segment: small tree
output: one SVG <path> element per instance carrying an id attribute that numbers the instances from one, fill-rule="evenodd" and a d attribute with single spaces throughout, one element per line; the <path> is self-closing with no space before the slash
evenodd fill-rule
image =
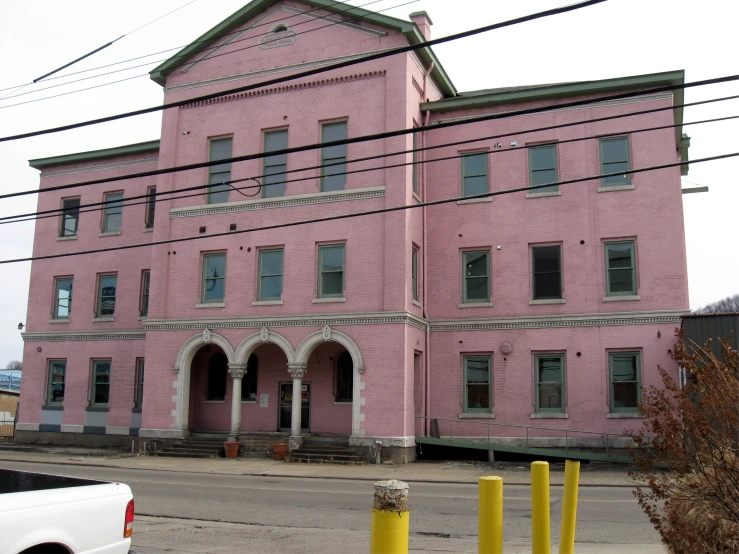
<path id="1" fill-rule="evenodd" d="M 632 449 L 639 471 L 631 476 L 637 484 L 635 495 L 664 542 L 673 553 L 718 553 L 739 552 L 739 370 L 739 357 L 726 340 L 721 342 L 722 357 L 716 356 L 709 346 L 687 345 L 681 331 L 673 357 L 686 373 L 686 384 L 681 388 L 663 368 L 658 368 L 664 388 L 648 387 L 644 389 L 640 413 L 646 420 L 638 434 L 631 433 L 637 448 Z"/>
<path id="2" fill-rule="evenodd" d="M 739 294 L 737 294 L 712 303 L 697 309 L 693 312 L 698 314 L 719 313 L 739 312 Z"/>
<path id="3" fill-rule="evenodd" d="M 12 361 L 8 362 L 6 368 L 7 370 L 18 371 L 22 371 L 22 363 L 23 362 L 15 360 L 17 361 Z"/>

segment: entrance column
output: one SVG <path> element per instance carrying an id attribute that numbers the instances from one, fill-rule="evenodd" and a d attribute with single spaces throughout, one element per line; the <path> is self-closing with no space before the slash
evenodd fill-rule
<path id="1" fill-rule="evenodd" d="M 233 378 L 232 397 L 231 422 L 230 432 L 228 438 L 229 441 L 236 441 L 240 432 L 241 422 L 241 402 L 242 380 L 247 371 L 247 365 L 243 364 L 229 364 L 229 372 Z"/>
<path id="2" fill-rule="evenodd" d="M 292 396 L 291 430 L 289 440 L 289 452 L 298 448 L 302 442 L 301 429 L 302 401 L 302 380 L 307 371 L 307 363 L 303 362 L 297 362 L 295 363 L 288 363 L 288 370 L 293 379 Z"/>

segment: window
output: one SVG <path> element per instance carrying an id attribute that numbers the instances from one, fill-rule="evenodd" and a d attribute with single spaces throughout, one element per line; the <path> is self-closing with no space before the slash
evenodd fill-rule
<path id="1" fill-rule="evenodd" d="M 414 246 L 412 249 L 412 299 L 418 301 L 419 297 L 418 290 L 418 248 Z"/>
<path id="2" fill-rule="evenodd" d="M 283 280 L 283 261 L 284 253 L 283 249 L 272 249 L 268 250 L 260 250 L 259 255 L 259 281 L 258 300 L 277 300 L 281 299 Z"/>
<path id="3" fill-rule="evenodd" d="M 561 278 L 561 246 L 556 245 L 554 246 L 544 246 L 532 247 L 533 283 L 533 300 L 546 299 L 559 299 L 562 297 Z"/>
<path id="4" fill-rule="evenodd" d="M 49 361 L 49 367 L 47 388 L 46 401 L 47 405 L 60 405 L 63 403 L 65 387 L 66 360 Z"/>
<path id="5" fill-rule="evenodd" d="M 420 152 L 417 152 L 419 140 L 419 133 L 415 132 L 412 135 L 412 149 L 413 147 L 412 159 L 413 163 L 412 168 L 412 189 L 414 193 L 419 194 L 419 162 Z M 414 122 L 413 128 L 417 128 L 417 126 Z"/>
<path id="6" fill-rule="evenodd" d="M 488 177 L 487 170 L 488 152 L 478 153 L 464 154 L 461 159 L 462 163 L 462 196 L 469 196 L 488 193 Z"/>
<path id="7" fill-rule="evenodd" d="M 122 220 L 123 195 L 122 191 L 117 193 L 108 193 L 104 195 L 105 204 L 103 220 L 103 227 L 102 232 L 107 233 L 120 232 Z"/>
<path id="8" fill-rule="evenodd" d="M 231 179 L 231 163 L 227 162 L 210 166 L 209 173 L 208 193 L 207 200 L 209 204 L 228 202 L 231 187 L 229 183 Z M 232 158 L 232 137 L 227 139 L 213 140 L 210 143 L 210 161 L 215 161 Z"/>
<path id="9" fill-rule="evenodd" d="M 203 256 L 203 275 L 202 294 L 201 299 L 203 303 L 218 302 L 224 302 L 225 292 L 226 262 L 226 253 L 217 253 L 215 254 L 207 254 Z"/>
<path id="10" fill-rule="evenodd" d="M 156 186 L 147 188 L 146 212 L 145 215 L 145 228 L 149 229 L 154 227 L 154 220 L 156 204 Z"/>
<path id="11" fill-rule="evenodd" d="M 633 241 L 617 242 L 605 243 L 606 285 L 606 296 L 635 295 L 637 290 L 636 283 L 635 250 L 635 245 Z"/>
<path id="12" fill-rule="evenodd" d="M 140 309 L 140 316 L 144 317 L 148 315 L 149 299 L 150 277 L 150 270 L 146 270 L 142 272 L 141 290 Z"/>
<path id="13" fill-rule="evenodd" d="M 72 237 L 77 235 L 79 218 L 80 198 L 70 198 L 62 200 L 62 215 L 59 236 L 62 237 Z"/>
<path id="14" fill-rule="evenodd" d="M 241 401 L 256 401 L 257 397 L 258 367 L 258 358 L 253 354 L 248 358 L 247 371 L 242 380 Z"/>
<path id="15" fill-rule="evenodd" d="M 490 412 L 492 407 L 492 377 L 491 373 L 492 365 L 492 358 L 489 356 L 467 356 L 463 357 L 464 373 L 464 412 Z"/>
<path id="16" fill-rule="evenodd" d="M 337 357 L 336 366 L 336 377 L 335 402 L 353 402 L 353 362 L 351 356 L 348 351 L 344 351 Z"/>
<path id="17" fill-rule="evenodd" d="M 286 188 L 287 154 L 277 154 L 279 155 L 268 156 L 264 158 L 263 174 L 263 195 L 265 198 L 285 196 Z M 288 146 L 288 130 L 280 130 L 282 131 L 267 132 L 264 136 L 264 152 L 286 149 Z"/>
<path id="18" fill-rule="evenodd" d="M 73 278 L 70 277 L 66 278 L 55 278 L 55 292 L 53 316 L 54 319 L 67 319 L 71 316 L 73 282 Z"/>
<path id="19" fill-rule="evenodd" d="M 98 279 L 98 292 L 97 313 L 97 317 L 113 316 L 115 312 L 117 281 L 117 275 L 100 275 Z"/>
<path id="20" fill-rule="evenodd" d="M 563 412 L 565 403 L 564 400 L 564 371 L 565 366 L 563 354 L 539 354 L 535 356 L 536 402 L 536 412 Z"/>
<path id="21" fill-rule="evenodd" d="M 529 149 L 530 186 L 542 185 L 557 182 L 558 178 L 557 163 L 557 154 L 556 145 L 547 145 L 543 146 L 539 146 Z M 532 193 L 556 192 L 558 189 L 557 184 L 549 187 L 541 187 L 533 190 Z"/>
<path id="22" fill-rule="evenodd" d="M 111 364 L 110 360 L 94 360 L 93 365 L 91 395 L 91 406 L 107 406 L 109 401 Z"/>
<path id="23" fill-rule="evenodd" d="M 609 352 L 610 389 L 611 412 L 636 412 L 641 398 L 640 369 L 640 352 Z"/>
<path id="24" fill-rule="evenodd" d="M 629 142 L 627 137 L 600 139 L 601 174 L 613 173 L 630 170 Z M 608 186 L 629 185 L 631 182 L 631 176 L 622 174 L 606 177 L 602 179 L 602 186 L 606 187 Z"/>
<path id="25" fill-rule="evenodd" d="M 489 260 L 489 251 L 475 251 L 471 252 L 463 252 L 463 303 L 485 302 L 489 302 L 490 297 Z"/>
<path id="26" fill-rule="evenodd" d="M 346 144 L 324 147 L 321 154 L 322 173 L 321 191 L 329 191 L 344 190 L 346 183 L 346 168 L 347 148 Z M 328 142 L 340 140 L 345 140 L 347 137 L 347 122 L 340 122 L 338 123 L 324 124 L 322 127 L 322 142 Z"/>
<path id="27" fill-rule="evenodd" d="M 143 358 L 139 358 L 136 360 L 137 368 L 136 366 L 135 387 L 135 391 L 134 398 L 135 408 L 140 409 L 142 408 L 143 397 L 144 377 L 144 364 L 145 360 Z"/>
<path id="28" fill-rule="evenodd" d="M 318 297 L 341 297 L 344 293 L 345 245 L 327 245 L 319 247 L 319 276 Z"/>
<path id="29" fill-rule="evenodd" d="M 214 353 L 210 358 L 208 366 L 206 400 L 211 401 L 221 401 L 225 400 L 227 380 L 227 366 L 228 362 L 226 356 L 221 353 Z"/>

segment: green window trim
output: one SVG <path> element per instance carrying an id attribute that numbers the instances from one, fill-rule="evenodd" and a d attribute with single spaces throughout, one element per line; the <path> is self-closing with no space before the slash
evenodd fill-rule
<path id="1" fill-rule="evenodd" d="M 62 213 L 60 221 L 59 237 L 70 237 L 77 236 L 79 221 L 80 197 L 73 198 L 66 198 L 62 200 Z"/>
<path id="2" fill-rule="evenodd" d="M 463 390 L 463 402 L 464 413 L 492 413 L 493 401 L 492 356 L 486 355 L 465 355 L 463 358 L 463 379 L 464 383 Z M 475 380 L 470 379 L 470 370 L 475 369 L 479 369 L 484 362 L 487 366 L 487 379 L 482 379 L 479 374 Z M 483 400 L 488 406 L 482 406 Z M 476 406 L 471 407 L 472 404 L 476 404 Z M 472 366 L 476 363 L 477 367 Z"/>
<path id="3" fill-rule="evenodd" d="M 638 413 L 638 406 L 642 402 L 641 372 L 641 351 L 610 351 L 608 355 L 609 387 L 609 401 L 611 413 Z M 617 375 L 615 372 L 615 363 L 622 362 L 633 363 L 634 367 L 634 373 L 633 378 L 628 379 L 629 375 L 625 374 Z M 631 396 L 629 403 L 635 405 L 626 405 L 616 406 L 616 395 L 623 397 L 624 392 L 627 396 Z M 630 393 L 626 387 L 632 385 L 636 389 Z"/>
<path id="4" fill-rule="evenodd" d="M 280 155 L 265 156 L 263 160 L 262 187 L 262 197 L 267 198 L 281 197 L 286 195 L 286 190 L 287 154 L 278 154 Z M 288 129 L 272 131 L 264 132 L 264 153 L 288 148 Z"/>
<path id="5" fill-rule="evenodd" d="M 345 292 L 346 255 L 345 248 L 345 244 L 328 244 L 319 246 L 318 259 L 318 298 L 344 297 Z M 342 260 L 340 269 L 328 269 L 324 268 L 324 257 L 329 251 L 334 250 L 341 250 L 341 254 Z M 324 292 L 327 277 L 331 274 L 337 274 L 341 273 L 341 288 L 340 292 Z"/>
<path id="6" fill-rule="evenodd" d="M 65 388 L 66 368 L 66 360 L 50 360 L 48 364 L 46 399 L 46 405 L 53 406 L 59 406 L 63 404 Z"/>
<path id="7" fill-rule="evenodd" d="M 462 184 L 462 196 L 472 196 L 489 192 L 488 163 L 489 155 L 489 151 L 480 151 L 476 152 L 461 153 Z M 484 188 L 479 186 L 484 178 Z M 477 164 L 477 169 L 473 166 Z"/>
<path id="8" fill-rule="evenodd" d="M 481 302 L 485 303 L 490 301 L 490 293 L 491 289 L 490 276 L 490 250 L 479 250 L 477 251 L 463 251 L 462 258 L 463 303 L 474 303 Z M 470 292 L 477 289 L 484 284 L 485 288 L 484 296 L 479 296 L 471 295 Z M 472 266 L 479 257 L 484 257 L 483 264 Z M 484 272 L 475 273 L 475 269 L 480 269 L 484 267 Z"/>
<path id="9" fill-rule="evenodd" d="M 562 260 L 562 245 L 540 245 L 531 247 L 532 289 L 532 300 L 560 299 L 563 297 Z M 544 256 L 548 252 L 553 253 L 556 249 L 557 268 L 547 267 L 547 258 L 552 259 L 551 256 Z"/>
<path id="10" fill-rule="evenodd" d="M 529 148 L 529 186 L 536 186 L 551 183 L 555 183 L 559 180 L 558 165 L 558 153 L 556 144 L 548 144 Z M 558 191 L 558 186 L 554 185 L 549 187 L 540 187 L 533 190 L 532 194 Z"/>
<path id="11" fill-rule="evenodd" d="M 152 186 L 147 189 L 146 209 L 145 216 L 145 229 L 152 229 L 154 226 L 154 222 L 156 203 L 157 202 L 156 195 L 157 186 Z"/>
<path id="12" fill-rule="evenodd" d="M 134 402 L 135 408 L 139 409 L 142 408 L 144 380 L 144 376 L 145 358 L 137 358 L 136 363 L 136 368 L 134 398 Z"/>
<path id="13" fill-rule="evenodd" d="M 117 232 L 121 232 L 122 222 L 123 204 L 124 192 L 114 192 L 112 193 L 106 193 L 104 196 L 103 224 L 102 228 L 102 232 L 106 233 Z"/>
<path id="14" fill-rule="evenodd" d="M 226 252 L 212 253 L 204 254 L 202 258 L 201 297 L 201 303 L 219 303 L 224 302 L 225 298 L 226 268 Z M 222 259 L 222 271 L 219 273 L 216 265 Z M 211 295 L 207 294 L 218 289 L 219 284 L 222 290 L 218 293 Z"/>
<path id="15" fill-rule="evenodd" d="M 150 277 L 150 270 L 144 270 L 142 273 L 141 289 L 140 296 L 140 316 L 143 317 L 148 315 L 149 301 Z"/>
<path id="16" fill-rule="evenodd" d="M 627 171 L 631 169 L 630 141 L 628 136 L 603 138 L 599 140 L 599 157 L 601 174 L 614 173 L 620 170 Z M 601 187 L 631 185 L 631 174 L 624 175 L 615 175 L 601 179 Z M 608 152 L 608 150 L 616 150 L 618 144 L 622 145 L 623 153 Z"/>
<path id="17" fill-rule="evenodd" d="M 612 296 L 637 295 L 636 257 L 635 250 L 635 241 L 614 241 L 614 242 L 604 242 L 605 269 L 606 279 L 606 295 L 610 297 Z M 629 245 L 629 258 L 628 265 L 623 265 L 619 267 L 611 267 L 610 249 L 622 248 Z M 612 274 L 618 272 L 630 272 L 631 287 L 629 290 L 613 291 L 611 286 L 614 280 Z"/>
<path id="18" fill-rule="evenodd" d="M 92 369 L 90 393 L 90 407 L 108 407 L 110 396 L 110 379 L 112 367 L 111 360 L 93 360 L 93 365 Z"/>
<path id="19" fill-rule="evenodd" d="M 259 251 L 259 269 L 258 300 L 277 300 L 281 299 L 283 290 L 284 264 L 284 249 L 280 248 L 278 249 L 265 249 Z M 265 287 L 265 282 L 278 282 L 279 294 L 266 294 L 264 289 L 269 287 Z M 279 254 L 279 268 L 275 267 L 267 268 L 267 257 L 274 257 Z"/>
<path id="20" fill-rule="evenodd" d="M 73 295 L 73 277 L 57 277 L 55 280 L 55 291 L 53 313 L 52 315 L 53 319 L 68 319 L 71 315 Z"/>
<path id="21" fill-rule="evenodd" d="M 535 405 L 535 411 L 538 413 L 564 413 L 566 405 L 566 372 L 565 355 L 562 353 L 542 353 L 534 355 Z M 559 396 L 556 402 L 551 394 L 546 394 L 546 403 L 542 395 L 542 389 L 556 390 L 559 385 Z M 559 374 L 558 378 L 553 372 L 554 368 L 552 364 L 559 362 Z M 547 407 L 542 407 L 543 402 L 547 404 Z M 549 364 L 549 368 L 545 367 L 545 364 Z M 552 404 L 559 404 L 559 406 L 552 406 Z M 544 372 L 549 372 L 545 376 Z"/>
<path id="22" fill-rule="evenodd" d="M 418 259 L 419 249 L 415 245 L 412 249 L 412 300 L 418 301 L 419 297 L 418 290 Z"/>
<path id="23" fill-rule="evenodd" d="M 321 192 L 344 190 L 346 187 L 346 174 L 347 144 L 325 147 L 321 149 Z M 322 142 L 330 142 L 338 140 L 345 140 L 348 135 L 348 121 L 339 121 L 341 122 L 328 123 L 322 124 Z"/>
<path id="24" fill-rule="evenodd" d="M 207 202 L 209 204 L 228 202 L 231 188 L 231 161 L 226 163 L 209 166 L 208 177 Z M 227 138 L 210 140 L 209 151 L 209 161 L 215 161 L 232 158 L 233 154 L 233 138 Z"/>
<path id="25" fill-rule="evenodd" d="M 101 317 L 112 316 L 115 314 L 117 294 L 117 273 L 115 274 L 104 274 L 98 275 L 98 286 L 96 312 L 96 317 Z"/>

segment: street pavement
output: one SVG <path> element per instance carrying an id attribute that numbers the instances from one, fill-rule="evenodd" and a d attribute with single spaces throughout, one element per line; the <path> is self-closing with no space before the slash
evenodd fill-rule
<path id="1" fill-rule="evenodd" d="M 325 475 L 296 476 L 274 475 L 277 466 L 307 470 L 308 466 L 264 461 L 260 474 L 244 474 L 246 468 L 256 472 L 257 466 L 238 461 L 216 460 L 186 460 L 152 468 L 107 466 L 82 458 L 78 460 L 56 455 L 72 465 L 56 464 L 51 456 L 45 463 L 31 462 L 28 453 L 17 453 L 24 461 L 9 461 L 7 452 L 1 453 L 0 467 L 118 481 L 129 483 L 135 496 L 137 517 L 132 550 L 140 554 L 160 552 L 204 553 L 367 553 L 373 489 L 370 479 L 396 477 L 401 467 L 410 483 L 411 528 L 410 547 L 412 552 L 477 552 L 477 476 L 488 472 L 481 467 L 467 467 L 462 464 L 413 464 L 406 466 L 377 467 L 378 474 L 365 473 L 372 465 L 354 469 L 355 479 L 335 466 L 320 466 Z M 665 553 L 658 536 L 636 502 L 629 487 L 619 486 L 612 474 L 604 485 L 580 488 L 576 552 L 583 553 Z M 505 469 L 505 552 L 530 552 L 530 487 L 524 482 L 528 472 Z M 551 486 L 552 543 L 558 542 L 562 486 Z M 218 463 L 223 471 L 216 472 L 211 465 L 198 462 Z M 147 464 L 165 459 L 149 457 Z M 128 465 L 139 458 L 127 458 Z M 454 479 L 442 481 L 444 474 Z M 628 480 L 621 475 L 621 486 Z M 419 474 L 421 479 L 408 479 Z"/>

